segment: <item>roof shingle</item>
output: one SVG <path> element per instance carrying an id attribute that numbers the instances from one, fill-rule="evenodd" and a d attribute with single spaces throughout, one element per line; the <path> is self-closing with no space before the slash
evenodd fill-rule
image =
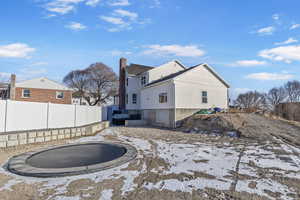
<path id="1" fill-rule="evenodd" d="M 148 71 L 154 68 L 154 67 L 142 65 L 136 64 L 130 64 L 130 65 L 126 67 L 126 69 L 127 73 L 133 75 L 137 75 L 144 72 Z"/>

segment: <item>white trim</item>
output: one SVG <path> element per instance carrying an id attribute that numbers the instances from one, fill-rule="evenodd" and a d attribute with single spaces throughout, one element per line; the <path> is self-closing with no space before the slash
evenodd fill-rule
<path id="1" fill-rule="evenodd" d="M 27 98 L 26 99 L 31 97 L 31 92 L 29 88 L 22 88 L 22 98 Z M 29 90 L 29 96 L 27 96 L 25 97 L 24 94 L 24 90 Z"/>
<path id="2" fill-rule="evenodd" d="M 65 95 L 63 91 L 56 91 L 56 99 L 64 99 L 65 97 Z M 62 96 L 62 98 L 58 98 L 58 93 L 62 93 L 63 98 Z"/>

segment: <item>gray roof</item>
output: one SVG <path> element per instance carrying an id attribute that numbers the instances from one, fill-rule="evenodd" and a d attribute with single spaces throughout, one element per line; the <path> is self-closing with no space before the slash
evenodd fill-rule
<path id="1" fill-rule="evenodd" d="M 8 83 L 0 83 L 0 88 L 6 88 L 10 85 Z"/>
<path id="2" fill-rule="evenodd" d="M 130 64 L 130 65 L 126 67 L 126 69 L 127 73 L 133 75 L 137 75 L 150 70 L 154 68 L 154 67 L 142 65 L 136 64 Z"/>

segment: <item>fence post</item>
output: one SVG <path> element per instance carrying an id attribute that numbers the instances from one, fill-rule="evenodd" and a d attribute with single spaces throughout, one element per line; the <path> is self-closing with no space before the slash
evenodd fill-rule
<path id="1" fill-rule="evenodd" d="M 46 125 L 47 127 L 45 128 L 49 129 L 49 104 L 50 104 L 48 101 L 47 106 L 47 121 Z"/>
<path id="2" fill-rule="evenodd" d="M 7 132 L 7 119 L 8 105 L 8 99 L 6 99 L 5 108 L 5 117 L 4 128 L 4 132 Z"/>
<path id="3" fill-rule="evenodd" d="M 77 109 L 77 105 L 75 103 L 74 107 L 75 105 L 75 110 L 74 123 L 74 127 L 76 127 L 76 122 L 77 118 L 76 120 Z"/>

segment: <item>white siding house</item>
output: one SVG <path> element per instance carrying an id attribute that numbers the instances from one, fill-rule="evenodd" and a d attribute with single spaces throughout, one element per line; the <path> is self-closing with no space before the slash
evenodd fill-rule
<path id="1" fill-rule="evenodd" d="M 141 113 L 143 119 L 147 121 L 150 124 L 168 127 L 175 127 L 177 123 L 199 110 L 198 109 L 219 107 L 224 109 L 228 108 L 228 92 L 229 86 L 208 64 L 201 64 L 193 67 L 187 68 L 177 61 L 172 61 L 154 68 L 142 66 L 135 74 L 138 65 L 134 65 L 135 68 L 126 67 L 126 109 L 131 113 Z"/>

